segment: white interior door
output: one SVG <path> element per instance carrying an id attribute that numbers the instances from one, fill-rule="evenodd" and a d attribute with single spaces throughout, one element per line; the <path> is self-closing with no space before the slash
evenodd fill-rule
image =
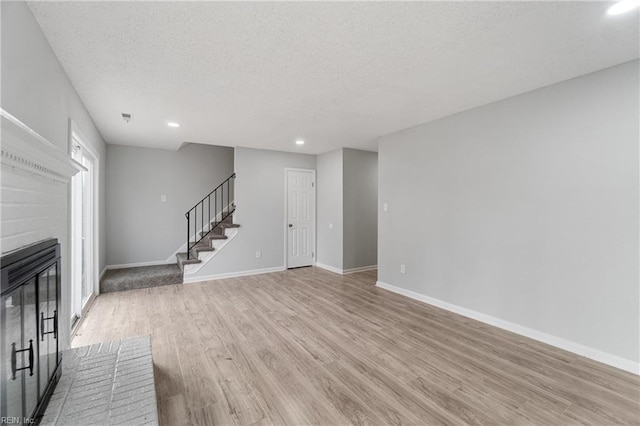
<path id="1" fill-rule="evenodd" d="M 287 255 L 287 267 L 291 268 L 314 265 L 315 240 L 315 170 L 286 169 L 287 219 L 286 225 Z"/>

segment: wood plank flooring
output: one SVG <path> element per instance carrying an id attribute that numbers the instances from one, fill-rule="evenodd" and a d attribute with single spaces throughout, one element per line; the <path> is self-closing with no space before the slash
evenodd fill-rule
<path id="1" fill-rule="evenodd" d="M 637 376 L 375 287 L 375 271 L 342 276 L 316 268 L 304 268 L 284 272 L 192 284 L 167 286 L 99 295 L 73 342 L 74 346 L 151 334 L 160 421 L 161 425 L 347 424 L 488 424 L 586 425 L 640 424 L 640 380 Z"/>

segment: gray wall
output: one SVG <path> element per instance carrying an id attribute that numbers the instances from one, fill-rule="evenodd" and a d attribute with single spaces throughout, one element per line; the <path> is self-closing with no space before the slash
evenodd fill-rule
<path id="1" fill-rule="evenodd" d="M 317 258 L 317 262 L 337 269 L 343 270 L 343 150 L 339 149 L 317 156 Z"/>
<path id="2" fill-rule="evenodd" d="M 379 232 L 379 280 L 396 286 L 527 327 L 638 363 L 639 355 L 638 192 L 639 89 L 638 60 L 498 102 L 383 137 L 379 145 L 379 202 L 389 202 L 389 212 L 380 211 Z M 406 275 L 399 273 L 400 264 L 406 264 Z"/>
<path id="3" fill-rule="evenodd" d="M 177 151 L 109 145 L 107 149 L 107 201 L 108 229 L 107 260 L 109 265 L 117 265 L 165 261 L 186 242 L 186 224 L 185 213 L 211 191 L 233 173 L 233 148 L 194 144 L 186 144 Z M 161 201 L 161 195 L 166 195 L 166 202 Z"/>
<path id="4" fill-rule="evenodd" d="M 344 211 L 343 269 L 347 270 L 355 268 L 377 265 L 377 232 L 378 166 L 378 153 L 344 148 L 343 153 L 344 199 L 343 203 Z"/>
<path id="5" fill-rule="evenodd" d="M 226 273 L 280 267 L 284 267 L 284 222 L 285 168 L 293 168 L 316 169 L 316 156 L 310 155 L 244 148 L 235 148 L 236 192 L 237 211 L 233 221 L 241 225 L 238 235 L 206 265 L 197 273 L 196 278 Z M 256 253 L 259 249 L 262 253 L 262 258 L 256 258 Z"/>
<path id="6" fill-rule="evenodd" d="M 105 144 L 103 139 L 47 41 L 26 3 L 22 2 L 1 2 L 1 106 L 28 126 L 57 146 L 63 152 L 68 153 L 69 117 L 75 122 L 88 139 L 86 142 L 92 146 L 99 155 L 100 177 L 99 201 L 100 205 L 100 271 L 106 265 L 105 162 Z M 68 273 L 68 223 L 63 223 L 61 235 L 52 235 L 61 241 L 63 256 L 62 285 L 61 342 L 64 348 L 69 346 L 69 305 L 70 283 Z M 67 213 L 68 207 L 68 196 L 61 199 L 59 209 Z"/>

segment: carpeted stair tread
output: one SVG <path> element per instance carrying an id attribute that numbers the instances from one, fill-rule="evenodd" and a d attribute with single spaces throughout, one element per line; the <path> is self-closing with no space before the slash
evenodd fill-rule
<path id="1" fill-rule="evenodd" d="M 200 232 L 200 237 L 204 237 L 208 235 L 224 235 L 224 230 L 228 228 L 239 228 L 240 226 L 239 224 L 223 222 L 219 222 L 211 231 L 204 231 Z M 216 224 L 212 224 L 213 227 Z"/>
<path id="2" fill-rule="evenodd" d="M 215 249 L 208 243 L 202 244 L 202 242 L 192 248 L 195 252 L 210 251 L 214 251 Z M 204 242 L 206 239 L 201 240 Z"/>
<path id="3" fill-rule="evenodd" d="M 226 229 L 222 227 L 220 223 L 217 226 L 209 231 L 204 231 L 200 232 L 201 237 L 204 237 L 208 235 L 224 235 L 224 229 Z"/>
<path id="4" fill-rule="evenodd" d="M 181 268 L 176 264 L 169 265 L 161 265 L 107 270 L 100 282 L 100 289 L 101 293 L 137 289 L 176 284 L 182 284 L 183 280 Z"/>
<path id="5" fill-rule="evenodd" d="M 192 256 L 188 259 L 187 258 L 187 254 L 186 252 L 184 253 L 178 253 L 176 256 L 179 264 L 193 264 L 200 263 L 202 262 L 198 259 Z"/>
<path id="6" fill-rule="evenodd" d="M 229 238 L 225 235 L 223 234 L 214 234 L 212 233 L 205 238 L 208 238 L 210 240 L 218 240 L 225 239 Z"/>
<path id="7" fill-rule="evenodd" d="M 231 223 L 221 223 L 219 226 L 225 229 L 228 228 L 239 228 L 240 226 L 239 224 Z"/>

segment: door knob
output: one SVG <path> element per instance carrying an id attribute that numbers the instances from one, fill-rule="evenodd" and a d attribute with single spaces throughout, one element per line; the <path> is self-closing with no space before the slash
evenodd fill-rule
<path id="1" fill-rule="evenodd" d="M 291 228 L 294 226 L 291 224 L 289 224 L 288 227 Z"/>

